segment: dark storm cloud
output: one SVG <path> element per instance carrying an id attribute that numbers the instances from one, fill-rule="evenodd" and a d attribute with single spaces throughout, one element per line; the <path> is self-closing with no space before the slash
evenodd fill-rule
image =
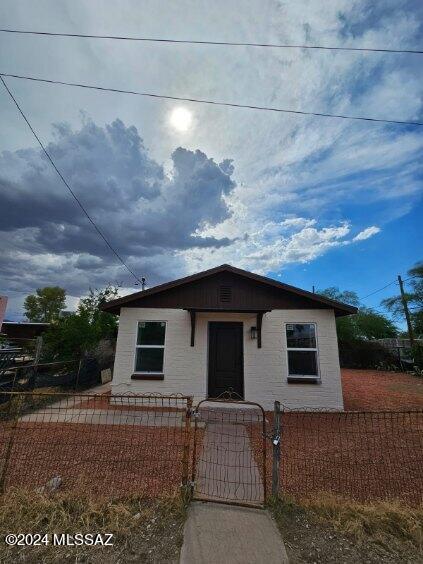
<path id="1" fill-rule="evenodd" d="M 47 147 L 50 154 L 78 197 L 117 250 L 134 265 L 148 257 L 154 263 L 155 257 L 195 247 L 219 247 L 230 243 L 229 239 L 222 239 L 195 237 L 194 232 L 205 225 L 215 225 L 230 216 L 223 196 L 230 194 L 236 184 L 231 178 L 233 167 L 229 159 L 219 164 L 199 150 L 194 152 L 178 147 L 171 156 L 172 165 L 170 174 L 165 174 L 163 167 L 150 157 L 136 128 L 132 126 L 127 127 L 118 119 L 102 128 L 91 121 L 85 121 L 79 131 L 73 131 L 67 124 L 55 124 L 54 139 Z M 72 271 L 104 269 L 115 260 L 73 200 L 43 154 L 37 149 L 27 149 L 14 152 L 4 152 L 0 157 L 0 239 L 3 249 L 0 253 L 0 265 L 4 273 L 16 268 L 25 253 L 41 255 L 49 253 L 48 271 L 72 278 Z M 73 252 L 82 255 L 70 266 L 64 259 Z M 37 268 L 44 270 L 42 263 Z"/>

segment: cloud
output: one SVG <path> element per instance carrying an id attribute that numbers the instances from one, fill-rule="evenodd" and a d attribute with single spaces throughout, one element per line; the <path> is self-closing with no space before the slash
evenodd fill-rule
<path id="1" fill-rule="evenodd" d="M 373 236 L 381 231 L 380 227 L 375 226 L 371 226 L 358 233 L 353 239 L 352 241 L 356 242 L 357 241 L 362 241 L 367 239 Z"/>
<path id="2" fill-rule="evenodd" d="M 232 180 L 233 164 L 226 159 L 220 165 L 200 150 L 191 151 L 180 147 L 172 152 L 170 172 L 166 174 L 162 166 L 150 157 L 136 128 L 132 126 L 127 127 L 118 119 L 103 128 L 86 119 L 80 129 L 75 131 L 65 124 L 54 125 L 54 140 L 49 143 L 48 149 L 57 165 L 87 210 L 116 249 L 139 275 L 146 273 L 146 266 L 169 256 L 173 251 L 199 247 L 204 249 L 217 248 L 230 244 L 229 237 L 199 236 L 195 233 L 205 225 L 215 225 L 229 218 L 231 213 L 225 199 L 234 189 L 236 183 Z M 0 157 L 0 209 L 8 211 L 2 215 L 0 231 L 0 267 L 4 275 L 19 277 L 16 272 L 25 272 L 27 284 L 62 277 L 62 284 L 70 283 L 72 291 L 81 291 L 87 287 L 87 279 L 104 283 L 112 276 L 118 276 L 119 267 L 105 244 L 98 236 L 39 150 L 27 149 L 3 153 Z M 159 278 L 167 277 L 166 267 L 162 272 Z"/>
<path id="3" fill-rule="evenodd" d="M 49 144 L 48 149 L 59 168 L 87 209 L 127 256 L 145 247 L 176 248 L 221 245 L 227 241 L 196 239 L 191 233 L 205 222 L 214 224 L 228 217 L 229 211 L 222 196 L 229 194 L 235 185 L 229 174 L 216 163 L 200 151 L 189 151 L 180 147 L 173 152 L 171 177 L 165 174 L 162 166 L 150 158 L 135 127 L 127 127 L 118 119 L 103 128 L 88 120 L 79 131 L 72 131 L 68 125 L 55 125 L 55 140 Z M 34 246 L 38 244 L 55 252 L 93 252 L 106 256 L 108 251 L 95 232 L 87 226 L 86 219 L 61 183 L 51 166 L 38 150 L 29 149 L 13 152 L 4 152 L 0 159 L 0 205 L 9 211 L 2 223 L 2 231 L 33 227 Z"/>
<path id="4" fill-rule="evenodd" d="M 268 222 L 261 225 L 257 222 L 253 230 L 230 246 L 214 250 L 206 256 L 197 249 L 193 249 L 181 252 L 188 265 L 189 272 L 194 272 L 204 268 L 208 268 L 220 263 L 227 262 L 239 267 L 261 273 L 275 272 L 290 264 L 310 262 L 333 248 L 351 243 L 348 237 L 351 227 L 347 222 L 327 227 L 314 227 L 316 221 L 298 217 L 278 222 Z"/>
<path id="5" fill-rule="evenodd" d="M 138 275 L 146 274 L 150 285 L 227 261 L 265 273 L 312 260 L 337 247 L 364 240 L 372 230 L 413 209 L 421 192 L 423 138 L 415 128 L 187 104 L 196 126 L 182 135 L 169 127 L 167 118 L 176 105 L 172 102 L 7 80 L 43 140 L 51 139 L 50 124 L 58 121 L 49 148 L 66 177 L 96 221 Z M 37 76 L 186 96 L 312 111 L 422 121 L 422 92 L 419 56 L 275 49 L 181 47 L 177 49 L 125 42 L 40 40 L 29 36 L 17 38 L 0 36 L 0 50 L 12 68 Z M 86 221 L 39 151 L 28 147 L 28 132 L 7 97 L 2 97 L 2 146 L 8 149 L 0 158 L 0 273 L 11 279 L 10 287 L 22 290 L 46 283 L 62 284 L 76 294 L 90 286 L 118 280 L 130 286 L 130 279 Z M 414 48 L 420 40 L 423 4 L 415 0 L 402 0 L 377 3 L 367 0 L 334 0 L 322 10 L 320 0 L 288 2 L 270 1 L 264 11 L 262 0 L 251 0 L 247 17 L 240 17 L 238 3 L 225 3 L 224 16 L 220 2 L 209 4 L 207 19 L 202 5 L 182 0 L 163 12 L 158 3 L 148 1 L 142 10 L 134 9 L 130 0 L 122 0 L 122 5 L 108 8 L 102 21 L 104 33 L 111 34 L 121 25 L 135 36 L 141 27 L 149 36 L 158 36 L 164 27 L 169 35 L 275 43 Z M 81 25 L 96 27 L 102 0 L 74 4 L 71 18 L 57 2 L 47 11 L 29 6 L 24 10 L 11 0 L 4 0 L 0 7 L 0 17 L 23 23 L 29 19 L 77 32 Z M 80 109 L 93 118 L 80 125 Z M 355 236 L 357 225 L 371 225 Z"/>

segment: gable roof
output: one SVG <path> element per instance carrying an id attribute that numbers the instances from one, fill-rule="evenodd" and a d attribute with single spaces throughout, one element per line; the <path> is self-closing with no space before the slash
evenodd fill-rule
<path id="1" fill-rule="evenodd" d="M 112 313 L 119 313 L 121 307 L 142 307 L 142 301 L 147 298 L 181 286 L 188 285 L 203 279 L 222 273 L 230 273 L 269 287 L 279 289 L 285 293 L 289 293 L 312 301 L 317 306 L 334 309 L 336 315 L 339 316 L 357 313 L 357 308 L 353 306 L 329 299 L 320 295 L 250 272 L 227 264 L 224 264 L 186 277 L 175 280 L 107 302 L 102 306 L 102 310 Z M 186 307 L 182 304 L 181 309 Z"/>

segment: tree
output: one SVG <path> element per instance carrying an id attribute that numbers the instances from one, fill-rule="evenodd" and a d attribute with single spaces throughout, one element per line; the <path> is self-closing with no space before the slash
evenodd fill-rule
<path id="1" fill-rule="evenodd" d="M 353 291 L 340 291 L 338 287 L 330 287 L 323 290 L 318 290 L 317 293 L 330 299 L 358 307 L 359 305 L 359 299 L 357 294 Z"/>
<path id="2" fill-rule="evenodd" d="M 408 270 L 408 274 L 409 280 L 407 280 L 411 289 L 411 291 L 405 293 L 405 298 L 407 302 L 410 313 L 411 321 L 416 337 L 423 337 L 423 262 L 419 262 L 415 266 Z M 381 304 L 389 310 L 396 319 L 405 319 L 404 310 L 400 294 L 392 297 L 384 299 Z"/>
<path id="3" fill-rule="evenodd" d="M 55 358 L 72 358 L 79 357 L 85 352 L 94 350 L 102 339 L 115 338 L 117 331 L 117 321 L 114 315 L 101 311 L 100 305 L 118 296 L 118 289 L 110 285 L 100 290 L 90 288 L 88 296 L 80 300 L 77 312 L 59 320 L 45 335 L 45 341 L 51 356 Z"/>
<path id="4" fill-rule="evenodd" d="M 388 317 L 369 308 L 361 307 L 357 314 L 338 318 L 336 320 L 338 339 L 341 343 L 359 340 L 370 340 L 393 337 L 397 336 L 398 332 L 394 324 Z M 341 291 L 336 286 L 318 291 L 319 294 L 329 298 L 356 306 L 360 305 L 359 299 L 356 293 L 351 291 Z"/>
<path id="5" fill-rule="evenodd" d="M 61 311 L 65 308 L 66 292 L 64 289 L 57 286 L 49 287 L 38 288 L 35 294 L 28 295 L 25 300 L 24 305 L 26 316 L 30 322 L 52 322 L 58 319 Z"/>

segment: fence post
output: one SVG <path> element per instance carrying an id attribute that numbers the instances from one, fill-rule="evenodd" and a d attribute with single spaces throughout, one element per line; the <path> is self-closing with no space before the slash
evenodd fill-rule
<path id="1" fill-rule="evenodd" d="M 13 394 L 10 398 L 10 408 L 9 413 L 11 417 L 12 421 L 10 429 L 10 435 L 5 452 L 4 459 L 0 472 L 0 492 L 2 495 L 5 491 L 5 487 L 6 477 L 10 460 L 16 432 L 22 401 L 22 394 Z"/>
<path id="2" fill-rule="evenodd" d="M 280 439 L 280 432 L 281 428 L 280 423 L 280 402 L 276 401 L 274 403 L 273 432 L 272 441 L 273 452 L 272 467 L 272 496 L 276 498 L 279 494 L 279 473 L 281 452 Z"/>
<path id="3" fill-rule="evenodd" d="M 181 489 L 182 497 L 186 500 L 190 494 L 189 475 L 189 459 L 191 439 L 191 421 L 193 398 L 188 396 L 187 400 L 185 421 L 184 434 L 183 458 L 182 461 L 182 487 Z"/>
<path id="4" fill-rule="evenodd" d="M 41 356 L 42 349 L 43 345 L 43 339 L 41 335 L 36 338 L 36 343 L 34 359 L 34 368 L 32 369 L 32 373 L 29 379 L 28 384 L 29 390 L 33 391 L 36 386 L 36 379 L 38 371 L 38 366 Z"/>
<path id="5" fill-rule="evenodd" d="M 81 356 L 80 360 L 79 360 L 77 372 L 75 381 L 74 386 L 74 390 L 76 390 L 78 389 L 80 373 L 81 371 L 83 361 L 83 357 Z"/>

